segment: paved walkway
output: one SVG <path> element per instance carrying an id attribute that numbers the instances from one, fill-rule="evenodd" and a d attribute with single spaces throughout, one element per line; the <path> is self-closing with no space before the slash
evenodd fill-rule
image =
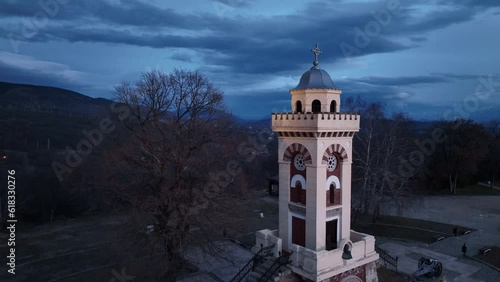
<path id="1" fill-rule="evenodd" d="M 484 281 L 476 279 L 470 277 L 481 269 L 480 267 L 469 264 L 457 259 L 456 257 L 437 252 L 430 249 L 417 246 L 410 247 L 395 243 L 388 242 L 379 246 L 390 254 L 398 257 L 398 271 L 406 274 L 411 275 L 417 270 L 418 260 L 422 257 L 438 259 L 443 265 L 443 277 L 448 281 L 460 281 L 469 282 Z M 490 280 L 494 282 L 498 280 Z"/>
<path id="2" fill-rule="evenodd" d="M 384 213 L 465 226 L 477 229 L 476 231 L 464 236 L 452 237 L 429 245 L 418 243 L 397 241 L 384 238 L 378 239 L 379 246 L 393 256 L 399 256 L 398 267 L 402 273 L 412 274 L 417 268 L 418 259 L 423 256 L 438 259 L 443 262 L 445 281 L 478 281 L 495 282 L 500 281 L 500 272 L 472 259 L 464 257 L 461 252 L 461 248 L 464 242 L 467 246 L 467 254 L 472 256 L 478 254 L 478 250 L 485 246 L 500 246 L 500 196 L 436 196 L 423 198 L 418 209 L 407 209 L 399 213 L 394 210 L 386 210 Z"/>
<path id="3" fill-rule="evenodd" d="M 189 277 L 180 281 L 230 281 L 238 272 L 254 255 L 250 250 L 246 249 L 235 243 L 226 240 L 217 242 L 210 246 L 206 246 L 205 248 L 197 248 L 187 252 L 184 257 L 199 268 L 199 273 Z M 203 280 L 208 277 L 212 280 Z"/>

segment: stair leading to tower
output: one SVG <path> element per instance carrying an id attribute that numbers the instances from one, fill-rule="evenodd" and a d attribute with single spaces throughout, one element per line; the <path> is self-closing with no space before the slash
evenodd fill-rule
<path id="1" fill-rule="evenodd" d="M 261 263 L 257 265 L 251 273 L 247 276 L 246 281 L 249 282 L 271 282 L 278 281 L 280 276 L 283 274 L 287 274 L 291 273 L 291 269 L 286 266 L 290 261 L 289 260 L 290 255 L 287 255 L 279 257 L 271 257 L 267 258 Z"/>
<path id="2" fill-rule="evenodd" d="M 267 258 L 263 263 L 259 264 L 255 267 L 254 271 L 251 272 L 247 278 L 247 282 L 258 282 L 271 267 L 276 260 L 276 258 Z M 268 280 L 264 282 L 274 281 L 274 279 L 268 279 L 270 280 Z M 276 276 L 277 278 L 277 274 L 273 274 L 273 278 Z"/>

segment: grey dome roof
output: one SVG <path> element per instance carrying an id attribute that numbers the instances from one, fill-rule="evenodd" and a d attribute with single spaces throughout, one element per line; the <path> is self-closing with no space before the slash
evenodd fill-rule
<path id="1" fill-rule="evenodd" d="M 311 89 L 337 89 L 331 78 L 327 72 L 321 69 L 314 65 L 310 70 L 306 71 L 302 76 L 298 85 L 292 90 Z"/>

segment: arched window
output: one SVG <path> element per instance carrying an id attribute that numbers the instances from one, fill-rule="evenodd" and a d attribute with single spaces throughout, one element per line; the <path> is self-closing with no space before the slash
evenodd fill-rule
<path id="1" fill-rule="evenodd" d="M 293 202 L 298 202 L 299 197 L 300 193 L 299 195 L 301 189 L 301 185 L 300 181 L 296 181 L 295 185 L 291 187 L 290 192 L 290 201 Z"/>
<path id="2" fill-rule="evenodd" d="M 300 203 L 304 205 L 306 205 L 306 191 L 305 187 L 302 186 L 302 182 L 298 181 L 296 181 L 294 185 L 290 189 L 290 200 L 291 202 Z"/>
<path id="3" fill-rule="evenodd" d="M 312 103 L 312 111 L 313 113 L 317 113 L 321 112 L 321 102 L 318 100 L 314 100 Z"/>
<path id="4" fill-rule="evenodd" d="M 297 191 L 296 189 L 297 197 L 297 201 L 295 201 L 304 205 L 306 205 L 306 190 L 302 188 L 301 182 L 300 184 L 299 182 L 297 186 L 296 184 Z"/>
<path id="5" fill-rule="evenodd" d="M 334 113 L 337 112 L 337 102 L 334 100 L 333 100 L 330 105 L 330 112 Z"/>
<path id="6" fill-rule="evenodd" d="M 335 202 L 335 185 L 332 183 L 329 188 L 329 202 L 332 206 Z"/>
<path id="7" fill-rule="evenodd" d="M 295 186 L 295 195 L 294 202 L 300 202 L 300 200 L 302 192 L 302 186 L 300 182 L 298 180 Z"/>
<path id="8" fill-rule="evenodd" d="M 301 101 L 297 101 L 296 103 L 296 107 L 295 112 L 297 113 L 301 113 L 302 111 L 302 105 Z"/>

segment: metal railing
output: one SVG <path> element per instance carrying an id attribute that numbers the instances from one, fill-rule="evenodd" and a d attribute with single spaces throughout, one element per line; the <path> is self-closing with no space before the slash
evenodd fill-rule
<path id="1" fill-rule="evenodd" d="M 377 253 L 378 253 L 380 257 L 384 262 L 385 266 L 387 267 L 388 265 L 394 268 L 397 273 L 398 271 L 397 265 L 398 263 L 398 257 L 393 257 L 390 255 L 384 250 L 376 246 L 375 249 Z"/>
<path id="2" fill-rule="evenodd" d="M 262 263 L 262 262 L 265 256 L 266 257 L 271 256 L 273 254 L 273 250 L 275 245 L 274 244 L 266 247 L 261 247 L 261 249 L 251 258 L 230 281 L 233 282 L 239 282 L 243 280 L 251 271 L 253 271 L 257 264 Z"/>
<path id="3" fill-rule="evenodd" d="M 264 282 L 269 281 L 274 274 L 283 266 L 287 265 L 291 262 L 290 257 L 292 253 L 287 253 L 287 254 L 279 256 L 274 262 L 267 270 L 257 281 L 258 282 Z"/>

